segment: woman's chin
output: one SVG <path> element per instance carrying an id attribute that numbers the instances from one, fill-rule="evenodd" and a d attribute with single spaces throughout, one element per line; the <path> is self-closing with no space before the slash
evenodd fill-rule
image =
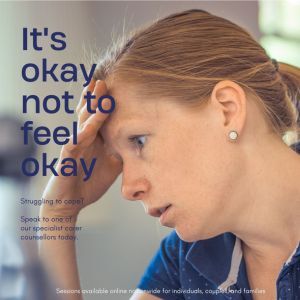
<path id="1" fill-rule="evenodd" d="M 191 230 L 185 230 L 181 228 L 175 227 L 175 230 L 180 239 L 185 242 L 194 242 L 199 240 L 202 238 L 199 238 L 199 234 L 194 234 L 196 233 L 189 231 Z"/>
<path id="2" fill-rule="evenodd" d="M 214 237 L 215 235 L 210 232 L 208 232 L 204 230 L 199 230 L 191 229 L 191 227 L 188 228 L 184 226 L 184 227 L 177 226 L 173 228 L 175 229 L 175 230 L 180 239 L 185 242 L 195 242 L 201 240 L 205 240 Z"/>

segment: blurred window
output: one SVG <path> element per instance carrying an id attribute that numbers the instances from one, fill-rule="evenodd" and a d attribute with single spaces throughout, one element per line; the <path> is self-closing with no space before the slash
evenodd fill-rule
<path id="1" fill-rule="evenodd" d="M 300 67 L 300 0 L 260 0 L 259 5 L 259 26 L 263 35 L 260 41 L 262 45 L 266 50 L 270 57 L 278 60 L 284 62 Z"/>

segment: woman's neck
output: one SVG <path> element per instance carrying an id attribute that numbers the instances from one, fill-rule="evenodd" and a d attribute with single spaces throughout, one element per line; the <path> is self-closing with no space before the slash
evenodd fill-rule
<path id="1" fill-rule="evenodd" d="M 284 261 L 288 259 L 300 240 L 300 186 L 299 182 L 300 174 L 300 155 L 298 155 L 280 142 L 275 142 L 263 147 L 261 152 L 249 153 L 249 155 L 254 155 L 249 161 L 249 167 L 247 171 L 247 181 L 240 186 L 239 192 L 234 196 L 241 200 L 244 205 L 240 209 L 239 217 L 233 222 L 231 231 L 242 240 L 249 254 L 258 261 L 272 261 L 272 257 Z"/>

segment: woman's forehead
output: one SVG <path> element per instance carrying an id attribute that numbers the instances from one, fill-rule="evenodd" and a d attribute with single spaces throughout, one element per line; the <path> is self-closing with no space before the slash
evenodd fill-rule
<path id="1" fill-rule="evenodd" d="M 142 116 L 152 114 L 157 112 L 158 101 L 156 101 L 160 99 L 155 98 L 149 99 L 145 97 L 141 91 L 141 89 L 134 85 L 114 80 L 115 81 L 107 81 L 106 83 L 109 96 L 110 95 L 114 98 L 115 102 L 115 109 L 111 117 L 112 119 L 117 118 L 129 118 L 136 115 Z"/>
<path id="2" fill-rule="evenodd" d="M 158 110 L 159 110 L 157 101 L 146 100 L 141 97 L 139 97 L 131 91 L 122 89 L 112 89 L 107 92 L 114 98 L 115 102 L 115 109 L 108 117 L 105 121 L 100 131 L 105 141 L 110 142 L 121 135 L 125 130 L 123 129 L 129 128 L 133 128 L 138 129 L 145 126 L 152 126 L 154 122 L 157 122 L 159 117 Z"/>
<path id="3" fill-rule="evenodd" d="M 108 93 L 115 99 L 116 105 L 114 110 L 107 120 L 105 126 L 110 133 L 116 128 L 123 126 L 128 126 L 125 124 L 141 124 L 141 126 L 145 124 L 154 126 L 159 122 L 160 124 L 162 120 L 166 121 L 170 120 L 173 124 L 178 117 L 182 118 L 184 111 L 190 111 L 183 108 L 187 105 L 177 103 L 174 99 L 156 96 L 151 97 L 143 95 L 143 89 L 140 85 L 129 84 L 118 80 L 109 80 L 106 85 L 107 85 Z"/>

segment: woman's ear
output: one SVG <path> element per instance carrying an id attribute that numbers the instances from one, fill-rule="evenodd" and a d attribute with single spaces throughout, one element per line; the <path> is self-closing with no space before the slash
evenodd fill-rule
<path id="1" fill-rule="evenodd" d="M 246 119 L 246 95 L 243 89 L 239 85 L 232 81 L 228 80 L 224 80 L 217 83 L 214 88 L 211 95 L 211 102 L 214 107 L 221 115 L 222 124 L 227 135 L 232 131 L 236 131 L 239 136 L 243 129 Z"/>

